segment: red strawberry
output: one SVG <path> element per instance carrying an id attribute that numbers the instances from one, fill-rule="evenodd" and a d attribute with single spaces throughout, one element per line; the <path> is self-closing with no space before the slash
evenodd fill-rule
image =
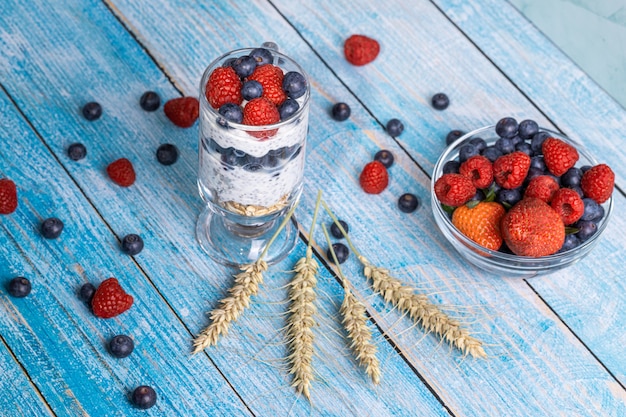
<path id="1" fill-rule="evenodd" d="M 435 182 L 434 189 L 437 198 L 442 204 L 454 207 L 457 207 L 462 205 L 469 201 L 476 193 L 476 189 L 469 178 L 460 174 L 449 173 L 443 175 Z"/>
<path id="2" fill-rule="evenodd" d="M 124 158 L 121 158 L 109 164 L 106 169 L 107 173 L 113 182 L 123 187 L 127 187 L 131 185 L 135 182 L 136 176 L 132 163 L 128 159 Z"/>
<path id="3" fill-rule="evenodd" d="M 182 97 L 167 101 L 164 106 L 164 114 L 177 126 L 183 128 L 187 128 L 192 126 L 198 118 L 199 114 L 199 102 L 197 98 L 193 97 Z"/>
<path id="4" fill-rule="evenodd" d="M 243 100 L 241 93 L 241 89 L 242 85 L 241 81 L 232 67 L 228 66 L 226 67 L 218 67 L 211 73 L 207 82 L 205 94 L 209 103 L 213 108 L 218 109 L 223 105 L 227 103 L 241 104 Z"/>
<path id="5" fill-rule="evenodd" d="M 557 176 L 561 176 L 578 161 L 579 155 L 576 148 L 560 139 L 549 137 L 542 143 L 542 152 L 544 156 L 544 161 L 546 166 L 551 173 Z"/>
<path id="6" fill-rule="evenodd" d="M 477 188 L 487 188 L 493 183 L 493 170 L 491 161 L 482 155 L 476 155 L 469 158 L 460 165 L 459 172 L 460 174 L 465 176 L 472 180 L 473 185 Z"/>
<path id="7" fill-rule="evenodd" d="M 563 221 L 564 225 L 570 225 L 580 219 L 584 211 L 584 203 L 577 192 L 568 188 L 560 188 L 555 194 L 550 204 L 553 209 L 559 214 Z"/>
<path id="8" fill-rule="evenodd" d="M 365 165 L 360 175 L 359 180 L 360 185 L 365 192 L 371 194 L 379 194 L 387 187 L 389 179 L 388 177 L 388 173 L 384 165 L 378 161 L 372 161 Z"/>
<path id="9" fill-rule="evenodd" d="M 17 195 L 17 191 L 15 183 L 11 180 L 7 178 L 2 178 L 0 181 L 0 214 L 9 214 L 13 213 L 16 209 L 18 205 Z"/>
<path id="10" fill-rule="evenodd" d="M 248 80 L 256 80 L 262 85 L 263 91 L 263 96 L 273 102 L 276 106 L 280 106 L 287 98 L 286 94 L 282 88 L 282 83 L 284 75 L 280 68 L 271 64 L 265 64 L 255 68 L 254 72 L 248 77 Z"/>
<path id="11" fill-rule="evenodd" d="M 602 204 L 610 198 L 614 187 L 615 174 L 609 166 L 605 164 L 600 164 L 591 168 L 584 173 L 581 179 L 581 187 L 585 196 L 591 198 L 599 204 Z"/>
<path id="12" fill-rule="evenodd" d="M 376 40 L 363 35 L 352 35 L 344 42 L 344 54 L 347 61 L 356 66 L 361 66 L 369 63 L 375 60 L 379 53 L 380 49 L 380 45 Z"/>
<path id="13" fill-rule="evenodd" d="M 519 151 L 516 151 L 509 154 L 502 155 L 495 160 L 493 164 L 493 168 L 494 178 L 497 184 L 506 189 L 513 189 L 521 186 L 523 183 L 530 167 L 531 160 L 529 156 L 523 152 Z"/>
<path id="14" fill-rule="evenodd" d="M 556 180 L 552 176 L 546 175 L 539 175 L 539 176 L 532 178 L 529 182 L 524 192 L 524 197 L 531 197 L 538 198 L 549 204 L 551 201 L 555 193 L 560 187 Z"/>
<path id="15" fill-rule="evenodd" d="M 133 297 L 124 291 L 116 278 L 108 278 L 100 284 L 95 293 L 92 300 L 92 310 L 97 317 L 104 318 L 112 318 L 128 310 L 133 304 Z"/>
<path id="16" fill-rule="evenodd" d="M 280 115 L 276 106 L 269 100 L 263 97 L 259 97 L 249 101 L 245 106 L 243 110 L 243 124 L 254 126 L 263 126 L 277 123 L 280 119 Z M 276 133 L 277 129 L 270 129 L 272 130 L 258 131 L 248 131 L 248 133 L 257 138 L 267 138 L 272 136 Z"/>

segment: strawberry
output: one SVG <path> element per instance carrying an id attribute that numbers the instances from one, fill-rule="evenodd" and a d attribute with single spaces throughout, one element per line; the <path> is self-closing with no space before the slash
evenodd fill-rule
<path id="1" fill-rule="evenodd" d="M 387 187 L 389 179 L 387 170 L 381 162 L 377 161 L 372 161 L 365 165 L 360 175 L 359 180 L 360 185 L 365 192 L 371 194 L 379 194 Z"/>
<path id="2" fill-rule="evenodd" d="M 581 179 L 581 187 L 585 196 L 591 198 L 599 204 L 602 204 L 610 198 L 614 187 L 615 174 L 609 166 L 605 164 L 599 164 L 591 168 L 584 173 Z"/>
<path id="3" fill-rule="evenodd" d="M 344 54 L 347 61 L 356 66 L 360 66 L 365 65 L 375 60 L 380 51 L 380 45 L 376 40 L 363 35 L 352 35 L 344 42 Z"/>
<path id="4" fill-rule="evenodd" d="M 164 114 L 177 126 L 183 128 L 187 128 L 192 126 L 198 118 L 199 114 L 199 102 L 197 98 L 193 97 L 179 97 L 181 98 L 172 99 L 166 102 L 164 106 Z"/>
<path id="5" fill-rule="evenodd" d="M 448 173 L 443 175 L 435 182 L 434 189 L 437 198 L 442 204 L 454 207 L 457 207 L 462 205 L 469 201 L 476 193 L 476 189 L 469 178 L 460 174 L 452 173 Z"/>
<path id="6" fill-rule="evenodd" d="M 128 159 L 124 158 L 121 158 L 109 164 L 106 169 L 108 175 L 112 181 L 120 186 L 124 187 L 128 187 L 135 182 L 136 176 L 132 163 Z"/>
<path id="7" fill-rule="evenodd" d="M 17 191 L 15 183 L 11 180 L 7 178 L 2 178 L 0 181 L 0 214 L 9 214 L 13 213 L 16 209 L 18 205 L 17 195 Z"/>
<path id="8" fill-rule="evenodd" d="M 559 214 L 563 221 L 564 225 L 570 225 L 580 219 L 584 211 L 584 203 L 577 192 L 569 188 L 561 188 L 555 192 L 552 200 L 550 206 Z"/>
<path id="9" fill-rule="evenodd" d="M 499 249 L 503 241 L 500 230 L 501 219 L 505 214 L 505 210 L 503 206 L 496 202 L 485 202 L 483 201 L 473 206 L 466 204 L 455 209 L 452 215 L 452 222 L 457 229 L 471 240 L 488 249 L 495 250 Z"/>
<path id="10" fill-rule="evenodd" d="M 556 180 L 550 175 L 539 175 L 539 176 L 532 178 L 529 182 L 524 192 L 524 197 L 531 197 L 538 198 L 549 204 L 557 190 L 559 190 L 560 187 Z"/>
<path id="11" fill-rule="evenodd" d="M 255 68 L 254 72 L 248 77 L 248 80 L 254 80 L 259 82 L 263 89 L 263 96 L 273 102 L 277 106 L 279 106 L 286 100 L 287 96 L 282 87 L 284 75 L 280 68 L 271 64 L 265 64 Z"/>
<path id="12" fill-rule="evenodd" d="M 509 249 L 515 254 L 521 256 L 539 257 L 553 254 L 561 248 L 565 239 L 565 227 L 559 214 L 543 201 L 537 198 L 530 197 L 523 199 L 512 207 L 502 218 L 501 227 L 502 236 Z"/>
<path id="13" fill-rule="evenodd" d="M 493 172 L 496 183 L 502 187 L 508 189 L 513 189 L 521 186 L 523 183 L 530 167 L 531 160 L 529 156 L 523 152 L 519 151 L 514 151 L 514 152 L 500 156 L 493 162 Z"/>
<path id="14" fill-rule="evenodd" d="M 237 75 L 235 71 L 230 65 L 226 67 L 218 67 L 211 73 L 207 82 L 205 93 L 207 99 L 209 103 L 213 108 L 218 109 L 223 105 L 227 103 L 241 104 L 243 100 L 241 93 L 242 84 L 240 79 Z"/>
<path id="15" fill-rule="evenodd" d="M 492 183 L 493 179 L 493 170 L 491 161 L 482 155 L 476 155 L 469 158 L 460 165 L 459 173 L 471 179 L 474 186 L 481 189 L 489 187 Z"/>
<path id="16" fill-rule="evenodd" d="M 580 157 L 576 148 L 560 139 L 552 137 L 547 137 L 542 144 L 542 152 L 544 156 L 544 162 L 549 171 L 556 176 L 562 176 L 568 169 L 573 167 Z"/>
<path id="17" fill-rule="evenodd" d="M 133 304 L 133 297 L 125 292 L 120 285 L 117 279 L 112 277 L 105 280 L 100 284 L 95 293 L 91 302 L 93 312 L 97 317 L 104 318 L 112 318 L 128 310 Z"/>

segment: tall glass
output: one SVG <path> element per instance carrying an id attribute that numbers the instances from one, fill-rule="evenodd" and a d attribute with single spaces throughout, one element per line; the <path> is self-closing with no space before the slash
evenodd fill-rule
<path id="1" fill-rule="evenodd" d="M 200 106 L 199 162 L 198 177 L 199 192 L 206 205 L 198 219 L 196 227 L 196 236 L 201 246 L 211 258 L 225 265 L 240 265 L 256 262 L 286 214 L 297 202 L 302 191 L 305 162 L 305 149 L 308 124 L 310 90 L 308 77 L 301 67 L 288 57 L 272 50 L 273 64 L 279 66 L 284 72 L 297 71 L 306 78 L 306 92 L 297 101 L 300 107 L 292 116 L 271 125 L 254 126 L 230 122 L 210 105 L 205 94 L 208 78 L 215 68 L 229 64 L 235 58 L 250 54 L 253 49 L 239 49 L 221 56 L 208 66 L 202 77 L 199 96 Z M 296 220 L 288 223 L 272 243 L 263 260 L 271 264 L 284 259 L 295 245 L 298 235 Z"/>

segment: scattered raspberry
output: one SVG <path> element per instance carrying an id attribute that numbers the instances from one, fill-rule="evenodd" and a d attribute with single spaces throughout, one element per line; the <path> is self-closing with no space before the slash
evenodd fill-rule
<path id="1" fill-rule="evenodd" d="M 376 40 L 363 35 L 352 35 L 344 42 L 344 54 L 347 61 L 356 66 L 360 66 L 365 65 L 375 60 L 379 53 L 380 49 L 380 45 Z"/>
<path id="2" fill-rule="evenodd" d="M 282 87 L 284 75 L 280 68 L 271 64 L 267 64 L 256 67 L 254 71 L 248 78 L 248 80 L 254 80 L 259 82 L 263 89 L 263 96 L 273 102 L 277 106 L 279 106 L 286 100 L 287 96 Z"/>
<path id="3" fill-rule="evenodd" d="M 183 128 L 187 128 L 192 126 L 198 118 L 199 114 L 199 102 L 197 98 L 193 97 L 182 97 L 167 101 L 164 106 L 164 114 L 177 126 Z"/>
<path id="4" fill-rule="evenodd" d="M 497 158 L 493 164 L 493 172 L 496 183 L 502 187 L 508 189 L 513 189 L 521 186 L 523 183 L 530 167 L 531 160 L 529 156 L 523 152 L 519 151 L 516 151 L 509 154 L 503 155 Z"/>
<path id="5" fill-rule="evenodd" d="M 245 106 L 243 112 L 243 124 L 254 126 L 263 126 L 277 123 L 280 119 L 280 115 L 278 110 L 274 104 L 269 100 L 263 97 L 250 100 Z M 272 130 L 260 131 L 249 131 L 248 133 L 257 138 L 267 138 L 273 136 L 276 132 L 277 129 L 270 129 Z"/>
<path id="6" fill-rule="evenodd" d="M 584 203 L 577 192 L 568 188 L 560 188 L 555 194 L 550 204 L 553 209 L 559 214 L 563 221 L 564 225 L 569 225 L 574 223 L 580 219 L 584 212 Z"/>
<path id="7" fill-rule="evenodd" d="M 455 209 L 452 215 L 452 222 L 459 231 L 473 241 L 486 248 L 493 250 L 498 250 L 502 244 L 502 238 L 500 228 L 501 219 L 505 214 L 505 210 L 503 206 L 496 202 L 479 202 L 476 206 L 468 207 L 471 205 L 462 205 Z"/>
<path id="8" fill-rule="evenodd" d="M 107 173 L 113 182 L 123 187 L 128 187 L 135 182 L 136 176 L 132 163 L 128 159 L 124 158 L 121 158 L 109 164 L 106 169 Z"/>
<path id="9" fill-rule="evenodd" d="M 599 204 L 603 203 L 609 199 L 613 191 L 614 186 L 615 174 L 609 166 L 605 164 L 600 164 L 591 168 L 584 173 L 581 179 L 581 187 L 585 196 L 591 198 Z"/>
<path id="10" fill-rule="evenodd" d="M 524 197 L 531 197 L 538 198 L 545 202 L 549 204 L 552 200 L 553 196 L 560 187 L 556 180 L 552 177 L 548 175 L 541 175 L 531 179 L 528 184 L 524 192 Z"/>
<path id="11" fill-rule="evenodd" d="M 476 155 L 471 157 L 461 164 L 459 170 L 460 174 L 465 176 L 471 179 L 474 186 L 477 188 L 481 189 L 489 187 L 493 181 L 493 170 L 491 161 L 482 155 Z"/>
<path id="12" fill-rule="evenodd" d="M 242 85 L 241 81 L 232 67 L 229 66 L 225 67 L 218 67 L 212 72 L 208 79 L 205 94 L 209 103 L 213 108 L 218 109 L 223 105 L 227 103 L 241 104 L 243 99 L 241 93 L 241 89 Z"/>
<path id="13" fill-rule="evenodd" d="M 567 170 L 575 165 L 579 158 L 578 152 L 576 148 L 560 139 L 549 137 L 542 143 L 542 152 L 544 156 L 544 161 L 549 171 L 556 176 L 562 176 Z"/>
<path id="14" fill-rule="evenodd" d="M 0 214 L 9 214 L 13 213 L 16 209 L 18 205 L 17 195 L 17 191 L 15 183 L 11 180 L 7 178 L 2 178 L 0 181 Z"/>
<path id="15" fill-rule="evenodd" d="M 128 310 L 133 304 L 133 297 L 124 291 L 116 278 L 108 278 L 100 284 L 95 293 L 92 300 L 92 308 L 95 315 L 101 318 L 112 318 Z"/>
<path id="16" fill-rule="evenodd" d="M 359 177 L 359 181 L 362 188 L 366 193 L 373 194 L 379 194 L 387 187 L 389 179 L 387 170 L 381 162 L 377 161 L 372 161 L 365 165 Z"/>
<path id="17" fill-rule="evenodd" d="M 460 174 L 449 173 L 443 175 L 435 182 L 434 189 L 437 198 L 442 204 L 454 207 L 457 207 L 462 205 L 469 201 L 476 193 L 476 189 L 469 178 Z"/>

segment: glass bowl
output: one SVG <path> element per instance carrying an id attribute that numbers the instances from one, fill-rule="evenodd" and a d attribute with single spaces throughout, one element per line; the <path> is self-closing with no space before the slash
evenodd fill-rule
<path id="1" fill-rule="evenodd" d="M 431 200 L 433 215 L 438 226 L 444 236 L 464 258 L 472 264 L 482 269 L 502 276 L 526 278 L 548 274 L 573 264 L 585 257 L 597 244 L 610 220 L 613 206 L 613 197 L 602 204 L 606 214 L 597 224 L 597 231 L 587 240 L 570 250 L 543 257 L 528 257 L 487 249 L 471 240 L 463 234 L 452 224 L 449 214 L 443 209 L 434 192 L 434 185 L 436 181 L 443 173 L 444 164 L 448 161 L 458 159 L 459 150 L 469 139 L 479 137 L 485 140 L 488 146 L 493 145 L 499 137 L 495 131 L 495 124 L 475 130 L 464 135 L 448 146 L 442 154 L 435 165 L 431 181 Z M 575 167 L 581 167 L 585 165 L 594 165 L 598 163 L 579 143 L 559 133 L 543 128 L 539 128 L 552 136 L 559 138 L 576 147 L 580 157 Z"/>

